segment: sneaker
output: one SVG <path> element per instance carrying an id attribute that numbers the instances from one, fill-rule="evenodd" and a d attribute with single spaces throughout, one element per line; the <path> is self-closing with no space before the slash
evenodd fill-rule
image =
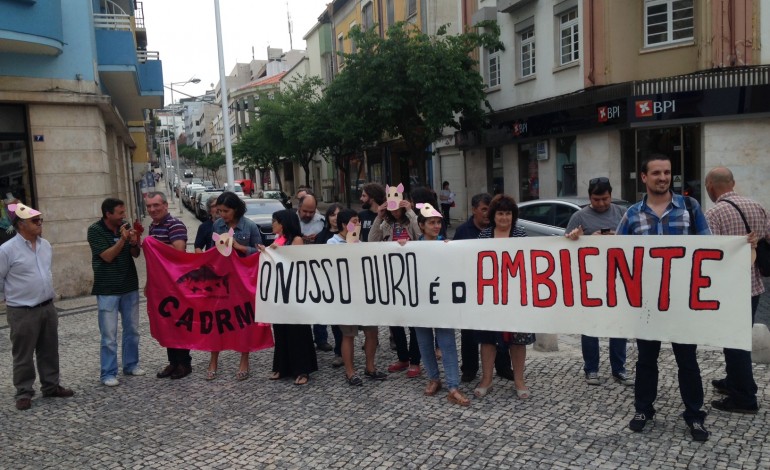
<path id="1" fill-rule="evenodd" d="M 757 404 L 755 404 L 752 406 L 740 406 L 733 401 L 729 396 L 721 400 L 715 400 L 711 402 L 712 407 L 716 409 L 721 411 L 738 413 L 745 414 L 757 414 L 759 408 Z"/>
<path id="2" fill-rule="evenodd" d="M 124 375 L 131 376 L 142 376 L 146 375 L 146 372 L 142 369 L 138 367 L 128 372 L 124 372 Z"/>
<path id="3" fill-rule="evenodd" d="M 586 379 L 586 383 L 589 385 L 594 385 L 596 386 L 601 385 L 601 380 L 600 380 L 597 372 L 587 372 L 585 375 Z"/>
<path id="4" fill-rule="evenodd" d="M 626 386 L 633 386 L 634 384 L 634 378 L 629 376 L 627 373 L 623 372 L 624 373 L 613 374 L 613 378 L 615 382 L 619 383 Z"/>
<path id="5" fill-rule="evenodd" d="M 110 377 L 102 381 L 103 385 L 110 387 L 118 386 L 119 385 L 119 381 L 114 377 Z"/>
<path id="6" fill-rule="evenodd" d="M 372 380 L 382 381 L 386 379 L 387 378 L 387 374 L 374 370 L 376 371 L 371 372 L 369 371 L 365 371 L 364 375 L 368 378 Z"/>
<path id="7" fill-rule="evenodd" d="M 647 422 L 652 420 L 652 416 L 647 417 L 645 413 L 636 413 L 633 419 L 629 423 L 629 429 L 635 432 L 641 432 L 644 428 Z"/>
<path id="8" fill-rule="evenodd" d="M 337 368 L 338 368 L 344 365 L 344 362 L 342 357 L 340 356 L 335 356 L 335 357 L 331 363 L 332 367 Z"/>
<path id="9" fill-rule="evenodd" d="M 419 365 L 410 365 L 408 369 L 406 374 L 408 378 L 416 378 L 420 376 L 421 374 L 421 369 Z"/>
<path id="10" fill-rule="evenodd" d="M 408 369 L 410 365 L 408 361 L 398 361 L 389 365 L 387 369 L 389 373 L 392 373 L 404 371 Z"/>
<path id="11" fill-rule="evenodd" d="M 691 436 L 694 441 L 702 442 L 708 440 L 710 434 L 705 428 L 702 421 L 694 421 L 691 423 L 687 423 L 687 425 L 690 429 Z"/>
<path id="12" fill-rule="evenodd" d="M 726 379 L 713 379 L 711 383 L 717 392 L 721 394 L 728 395 L 728 388 L 726 383 Z"/>

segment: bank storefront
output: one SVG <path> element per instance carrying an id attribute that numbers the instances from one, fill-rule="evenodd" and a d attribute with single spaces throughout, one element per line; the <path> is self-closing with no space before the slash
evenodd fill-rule
<path id="1" fill-rule="evenodd" d="M 770 194 L 759 177 L 768 170 L 766 154 L 770 144 L 770 71 L 767 67 L 752 67 L 738 70 L 711 72 L 659 80 L 621 84 L 569 95 L 500 112 L 493 116 L 494 128 L 479 137 L 488 156 L 487 176 L 492 178 L 496 190 L 503 184 L 504 192 L 514 195 L 519 201 L 566 196 L 585 196 L 590 178 L 608 175 L 618 197 L 631 201 L 637 201 L 645 190 L 637 171 L 641 161 L 652 153 L 664 153 L 672 159 L 672 187 L 676 192 L 687 194 L 704 202 L 708 198 L 701 185 L 706 172 L 714 166 L 723 165 L 732 168 L 743 192 L 770 203 Z"/>

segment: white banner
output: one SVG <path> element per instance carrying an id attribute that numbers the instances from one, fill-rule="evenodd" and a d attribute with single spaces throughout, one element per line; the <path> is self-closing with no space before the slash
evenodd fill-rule
<path id="1" fill-rule="evenodd" d="M 586 334 L 591 336 L 638 338 L 751 350 L 750 249 L 745 237 L 681 236 L 584 236 L 577 242 L 558 237 L 491 239 L 443 242 L 365 243 L 342 245 L 284 247 L 267 250 L 260 261 L 256 305 L 256 321 L 278 323 L 424 326 L 521 332 Z"/>

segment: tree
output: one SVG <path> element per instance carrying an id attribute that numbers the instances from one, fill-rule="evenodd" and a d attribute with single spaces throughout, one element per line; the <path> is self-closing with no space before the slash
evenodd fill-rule
<path id="1" fill-rule="evenodd" d="M 191 146 L 179 144 L 177 147 L 177 151 L 180 157 L 184 159 L 188 165 L 194 167 L 199 165 L 201 159 L 204 155 L 200 149 Z"/>
<path id="2" fill-rule="evenodd" d="M 198 159 L 199 166 L 210 172 L 212 181 L 216 187 L 220 186 L 218 178 L 218 171 L 226 162 L 226 158 L 221 152 L 217 151 L 209 154 L 203 155 Z"/>
<path id="3" fill-rule="evenodd" d="M 482 22 L 475 26 L 483 28 L 483 32 L 470 31 L 457 35 L 448 35 L 445 26 L 441 26 L 434 37 L 418 31 L 415 26 L 404 23 L 394 24 L 388 31 L 386 39 L 377 35 L 375 27 L 363 32 L 357 26 L 351 29 L 349 36 L 357 46 L 356 52 L 344 55 L 344 67 L 326 91 L 333 96 L 335 113 L 338 117 L 346 117 L 393 136 L 401 136 L 411 155 L 418 157 L 423 156 L 428 145 L 440 137 L 445 127 L 461 128 L 458 116 L 462 115 L 462 130 L 478 129 L 486 124 L 486 113 L 481 104 L 491 109 L 485 98 L 484 83 L 471 54 L 478 46 L 492 49 L 504 47 L 499 41 L 499 28 L 495 22 Z"/>
<path id="4" fill-rule="evenodd" d="M 282 160 L 282 146 L 283 139 L 280 128 L 280 122 L 276 120 L 253 119 L 249 129 L 241 135 L 239 142 L 233 146 L 234 160 L 241 165 L 263 171 L 273 170 L 276 174 L 278 189 L 282 190 L 282 182 L 280 178 L 279 168 Z"/>

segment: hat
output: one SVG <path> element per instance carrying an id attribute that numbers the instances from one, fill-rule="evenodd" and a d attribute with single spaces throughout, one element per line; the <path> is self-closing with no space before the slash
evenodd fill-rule
<path id="1" fill-rule="evenodd" d="M 8 212 L 11 219 L 13 222 L 17 217 L 24 220 L 32 218 L 32 217 L 41 215 L 41 212 L 36 210 L 21 203 L 11 204 L 7 206 Z"/>

